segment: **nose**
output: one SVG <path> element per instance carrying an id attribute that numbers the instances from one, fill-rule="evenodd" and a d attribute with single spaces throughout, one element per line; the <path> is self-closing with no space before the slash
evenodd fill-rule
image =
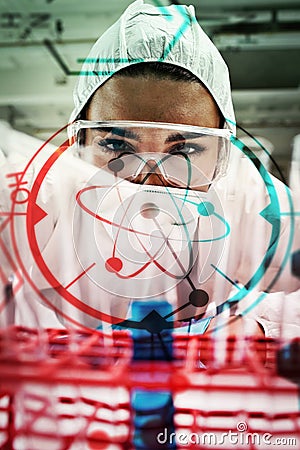
<path id="1" fill-rule="evenodd" d="M 131 181 L 138 184 L 153 185 L 160 186 L 168 186 L 168 183 L 158 165 L 157 161 L 153 160 L 148 160 L 139 172 L 137 176 L 133 177 L 130 181 Z"/>

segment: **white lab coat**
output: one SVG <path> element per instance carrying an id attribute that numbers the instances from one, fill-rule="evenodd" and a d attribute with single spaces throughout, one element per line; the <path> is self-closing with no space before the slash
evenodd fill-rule
<path id="1" fill-rule="evenodd" d="M 300 336 L 299 280 L 290 274 L 290 242 L 292 238 L 289 193 L 285 186 L 272 176 L 270 189 L 280 208 L 280 235 L 270 263 L 263 271 L 259 270 L 269 245 L 272 228 L 271 223 L 260 214 L 271 202 L 265 184 L 252 162 L 233 151 L 228 173 L 200 201 L 193 192 L 184 203 L 180 198 L 181 192 L 175 191 L 168 197 L 157 188 L 139 188 L 127 182 L 120 183 L 119 190 L 103 189 L 111 183 L 111 177 L 74 156 L 71 148 L 60 156 L 50 170 L 44 169 L 46 176 L 39 180 L 42 167 L 56 148 L 50 144 L 37 153 L 42 143 L 30 137 L 2 125 L 1 205 L 2 225 L 0 237 L 2 247 L 1 276 L 2 282 L 13 275 L 16 301 L 15 322 L 30 326 L 57 327 L 65 325 L 110 328 L 111 324 L 130 317 L 130 306 L 133 299 L 167 300 L 177 312 L 172 318 L 185 321 L 192 316 L 211 317 L 220 312 L 221 305 L 229 298 L 234 299 L 238 293 L 242 293 L 233 309 L 225 308 L 224 314 L 246 314 L 259 322 L 263 327 L 267 336 L 276 337 L 284 331 L 284 337 Z M 209 296 L 208 304 L 197 307 L 187 303 L 192 289 L 203 289 Z M 159 207 L 158 224 L 142 215 L 138 205 L 154 203 Z M 113 255 L 123 262 L 123 267 L 117 274 L 108 270 L 104 263 Z M 17 204 L 12 206 L 13 181 L 20 177 L 12 174 L 24 173 Z M 202 201 L 213 203 L 216 214 L 199 216 L 197 205 Z M 43 212 L 31 228 L 27 207 L 36 214 Z M 38 188 L 36 202 L 41 210 L 32 207 L 25 197 L 34 195 Z M 299 228 L 294 237 L 294 247 L 299 249 Z M 243 287 L 248 285 L 254 274 L 258 276 L 246 292 Z M 5 324 L 8 319 L 4 308 L 0 323 Z M 183 277 L 184 268 L 190 267 L 189 277 Z M 173 220 L 180 209 L 179 219 Z M 168 240 L 162 240 L 163 234 L 168 236 Z M 123 214 L 125 205 L 128 218 Z M 34 230 L 34 238 L 28 236 Z M 130 229 L 139 230 L 135 234 Z"/>

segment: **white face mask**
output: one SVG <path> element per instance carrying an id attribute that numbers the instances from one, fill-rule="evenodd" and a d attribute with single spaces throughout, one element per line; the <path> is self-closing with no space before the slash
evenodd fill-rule
<path id="1" fill-rule="evenodd" d="M 77 204 L 74 215 L 73 225 L 74 239 L 78 260 L 85 267 L 85 260 L 93 258 L 103 270 L 99 273 L 99 277 L 93 282 L 106 291 L 124 297 L 135 298 L 138 291 L 140 297 L 154 297 L 175 287 L 193 267 L 198 256 L 199 246 L 199 222 L 204 232 L 204 238 L 210 240 L 209 251 L 214 253 L 214 263 L 217 263 L 221 250 L 218 239 L 215 244 L 214 239 L 224 233 L 223 224 L 214 218 L 214 210 L 220 211 L 221 205 L 213 188 L 205 192 L 159 186 L 136 184 L 122 179 L 110 184 L 107 172 L 100 169 L 77 194 Z M 89 237 L 88 241 L 94 243 L 88 246 L 80 244 L 84 235 Z M 203 274 L 206 278 L 212 272 L 210 267 Z"/>

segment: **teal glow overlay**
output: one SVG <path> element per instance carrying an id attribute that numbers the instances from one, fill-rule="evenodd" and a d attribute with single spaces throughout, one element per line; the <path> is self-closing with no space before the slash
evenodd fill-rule
<path id="1" fill-rule="evenodd" d="M 167 10 L 166 6 L 162 5 L 162 3 L 158 0 L 152 0 L 152 3 L 159 8 L 161 12 L 166 16 L 164 17 L 168 20 L 172 20 L 172 16 L 168 10 Z M 183 15 L 184 13 L 184 5 L 172 5 L 177 8 L 176 9 L 180 10 L 181 8 Z"/>
<path id="2" fill-rule="evenodd" d="M 189 233 L 188 228 L 186 224 L 183 216 L 180 209 L 175 201 L 175 199 L 171 193 L 170 193 L 168 188 L 166 188 L 173 203 L 178 213 L 181 220 L 182 220 L 185 234 L 187 238 L 188 245 L 189 251 L 189 265 L 188 272 L 192 269 L 193 263 L 193 254 L 192 241 L 193 240 L 189 239 Z M 183 205 L 186 201 L 186 197 L 188 193 L 188 189 L 187 191 L 186 189 L 185 194 L 183 201 Z"/>
<path id="3" fill-rule="evenodd" d="M 191 22 L 185 13 L 185 18 L 183 23 L 178 30 L 174 36 L 174 37 L 166 49 L 162 58 L 162 61 L 165 61 L 164 60 L 172 50 L 176 44 L 180 39 L 187 29 L 191 24 Z M 183 9 L 178 7 L 177 9 Z M 184 11 L 184 9 L 182 12 L 182 16 Z"/>
<path id="4" fill-rule="evenodd" d="M 290 190 L 286 185 L 285 188 L 290 208 L 290 212 L 281 212 L 279 203 L 275 188 L 271 177 L 269 173 L 252 151 L 240 140 L 236 136 L 232 136 L 232 144 L 245 154 L 249 158 L 253 164 L 257 167 L 255 163 L 258 163 L 258 170 L 263 180 L 270 199 L 270 203 L 265 209 L 260 212 L 261 216 L 272 225 L 272 231 L 268 249 L 259 267 L 244 287 L 238 287 L 239 292 L 227 300 L 222 306 L 241 300 L 256 286 L 267 270 L 275 254 L 279 242 L 280 230 L 280 217 L 289 215 L 291 219 L 289 239 L 284 257 L 281 266 L 265 291 L 260 293 L 257 299 L 240 314 L 245 315 L 247 314 L 263 300 L 276 282 L 281 274 L 284 268 L 290 259 L 295 228 L 295 215 L 300 213 L 295 214 Z M 215 268 L 225 279 L 229 278 L 215 267 Z M 226 118 L 226 121 L 236 126 L 237 124 Z M 255 141 L 264 149 L 256 138 Z M 231 281 L 233 285 L 237 287 L 235 283 Z"/>
<path id="5" fill-rule="evenodd" d="M 152 0 L 152 3 L 159 8 L 162 13 L 165 14 L 167 20 L 172 20 L 172 17 L 167 9 L 164 5 L 162 5 L 160 1 L 156 0 Z M 180 6 L 177 5 L 178 9 Z"/>
<path id="6" fill-rule="evenodd" d="M 281 216 L 300 216 L 300 212 L 281 212 Z"/>
<path id="7" fill-rule="evenodd" d="M 202 215 L 207 217 L 208 216 L 214 216 L 220 220 L 225 226 L 226 231 L 223 235 L 210 239 L 197 240 L 196 242 L 200 243 L 203 242 L 211 242 L 223 239 L 227 237 L 229 235 L 230 231 L 230 227 L 228 223 L 225 219 L 225 218 L 215 212 L 214 205 L 210 202 L 205 201 L 205 202 L 202 201 L 199 203 L 194 202 L 187 198 L 185 198 L 184 201 L 185 202 L 196 206 L 198 212 L 200 216 Z M 170 193 L 170 197 L 173 198 L 181 198 Z"/>
<path id="8" fill-rule="evenodd" d="M 238 289 L 240 290 L 242 289 L 240 285 L 238 285 L 235 281 L 231 279 L 223 272 L 216 266 L 212 264 L 210 265 L 224 278 Z"/>

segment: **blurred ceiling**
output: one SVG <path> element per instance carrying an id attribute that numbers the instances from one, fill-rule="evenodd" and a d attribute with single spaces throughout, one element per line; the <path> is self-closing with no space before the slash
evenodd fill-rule
<path id="1" fill-rule="evenodd" d="M 72 90 L 81 66 L 80 62 L 87 54 L 93 43 L 105 29 L 113 23 L 131 2 L 130 0 L 90 0 L 85 2 L 81 0 L 0 0 L 0 118 L 7 120 L 16 128 L 45 139 L 67 122 L 72 106 Z M 274 146 L 274 156 L 283 169 L 287 172 L 293 136 L 300 132 L 300 0 L 196 0 L 171 2 L 177 4 L 193 4 L 200 23 L 219 49 L 230 68 L 234 102 L 238 123 L 251 133 L 270 141 L 270 148 Z M 153 0 L 147 2 L 162 6 L 172 3 L 164 0 Z"/>

